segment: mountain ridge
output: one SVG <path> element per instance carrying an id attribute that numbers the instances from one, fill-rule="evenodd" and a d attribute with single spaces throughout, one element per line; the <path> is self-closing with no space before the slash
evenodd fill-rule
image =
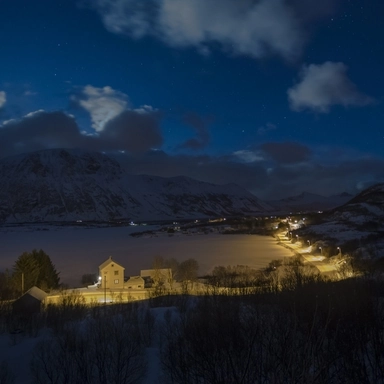
<path id="1" fill-rule="evenodd" d="M 0 222 L 7 223 L 57 221 L 105 221 L 125 219 L 138 220 L 153 220 L 198 218 L 228 215 L 249 215 L 269 212 L 272 208 L 244 189 L 232 183 L 222 186 L 203 182 L 182 176 L 168 178 L 146 175 L 132 175 L 125 172 L 117 161 L 101 153 L 68 149 L 50 149 L 14 156 L 0 160 Z"/>

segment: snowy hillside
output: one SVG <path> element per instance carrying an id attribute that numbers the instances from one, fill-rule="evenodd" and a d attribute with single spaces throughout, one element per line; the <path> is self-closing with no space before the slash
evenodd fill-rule
<path id="1" fill-rule="evenodd" d="M 332 218 L 350 222 L 356 226 L 365 228 L 370 227 L 379 230 L 384 230 L 384 184 L 378 184 L 364 190 L 346 204 L 337 208 L 332 211 Z"/>
<path id="2" fill-rule="evenodd" d="M 382 240 L 384 229 L 384 184 L 378 184 L 363 191 L 347 203 L 330 211 L 323 215 L 321 222 L 298 231 L 304 236 L 309 234 L 318 238 L 327 239 L 338 242 L 338 245 L 345 243 L 357 241 L 360 245 L 374 249 L 378 257 L 383 255 L 384 248 L 384 244 Z"/>
<path id="3" fill-rule="evenodd" d="M 76 150 L 53 149 L 7 158 L 0 161 L 0 222 L 25 222 L 95 220 L 102 221 L 126 219 L 133 220 L 154 220 L 196 218 L 229 215 L 241 215 L 262 213 L 272 208 L 261 201 L 247 191 L 234 184 L 230 184 L 222 186 L 201 182 L 184 177 L 165 178 L 142 175 L 129 175 L 124 172 L 118 162 L 103 154 Z"/>
<path id="4" fill-rule="evenodd" d="M 347 193 L 343 193 L 327 197 L 307 192 L 304 192 L 299 195 L 278 200 L 268 201 L 268 203 L 274 207 L 277 211 L 286 212 L 306 212 L 321 211 L 326 210 L 337 207 L 344 204 L 350 200 L 353 196 Z"/>

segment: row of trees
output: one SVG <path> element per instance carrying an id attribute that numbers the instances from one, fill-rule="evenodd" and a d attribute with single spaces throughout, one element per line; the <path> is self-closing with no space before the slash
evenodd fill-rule
<path id="1" fill-rule="evenodd" d="M 42 290 L 47 291 L 58 288 L 60 283 L 59 273 L 57 271 L 49 256 L 42 250 L 37 250 L 35 249 L 30 252 L 25 252 L 20 255 L 14 264 L 12 271 L 8 270 L 0 274 L 0 299 L 9 299 L 14 298 L 25 292 L 33 286 L 37 286 Z"/>

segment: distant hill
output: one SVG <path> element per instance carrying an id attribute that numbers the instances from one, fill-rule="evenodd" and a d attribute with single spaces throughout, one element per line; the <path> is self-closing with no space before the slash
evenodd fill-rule
<path id="1" fill-rule="evenodd" d="M 380 184 L 377 184 L 364 190 L 345 204 L 332 210 L 332 218 L 350 222 L 360 227 L 374 226 L 375 228 L 384 230 L 384 183 Z"/>
<path id="2" fill-rule="evenodd" d="M 310 235 L 319 239 L 329 239 L 338 243 L 338 245 L 349 243 L 349 244 L 356 243 L 353 247 L 360 247 L 368 254 L 378 257 L 384 257 L 384 243 L 383 239 L 384 231 L 384 182 L 366 189 L 350 200 L 346 203 L 327 212 L 321 216 L 321 222 L 317 224 L 309 226 L 299 231 L 304 236 Z"/>
<path id="3" fill-rule="evenodd" d="M 354 197 L 346 192 L 340 194 L 334 195 L 327 197 L 307 192 L 304 192 L 299 195 L 294 196 L 286 198 L 279 200 L 272 200 L 267 202 L 278 211 L 285 212 L 307 212 L 322 211 L 326 210 L 331 209 L 344 204 L 348 201 Z"/>
<path id="4" fill-rule="evenodd" d="M 185 177 L 164 178 L 144 175 L 132 175 L 125 173 L 118 162 L 103 154 L 79 150 L 51 149 L 5 158 L 0 161 L 0 223 L 39 222 L 61 221 L 68 222 L 79 220 L 88 221 L 131 220 L 167 220 L 225 216 L 230 215 L 244 215 L 261 214 L 272 209 L 268 204 L 263 202 L 246 190 L 234 184 L 218 185 L 198 181 Z"/>

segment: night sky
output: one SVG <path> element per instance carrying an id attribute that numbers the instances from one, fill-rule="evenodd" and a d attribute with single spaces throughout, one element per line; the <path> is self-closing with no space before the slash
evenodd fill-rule
<path id="1" fill-rule="evenodd" d="M 0 0 L 0 157 L 49 148 L 80 148 L 105 152 L 118 158 L 129 172 L 165 176 L 183 175 L 219 184 L 234 182 L 246 188 L 262 199 L 287 197 L 305 191 L 326 195 L 344 192 L 354 193 L 376 182 L 384 182 L 384 97 L 384 0 L 93 0 Z"/>

